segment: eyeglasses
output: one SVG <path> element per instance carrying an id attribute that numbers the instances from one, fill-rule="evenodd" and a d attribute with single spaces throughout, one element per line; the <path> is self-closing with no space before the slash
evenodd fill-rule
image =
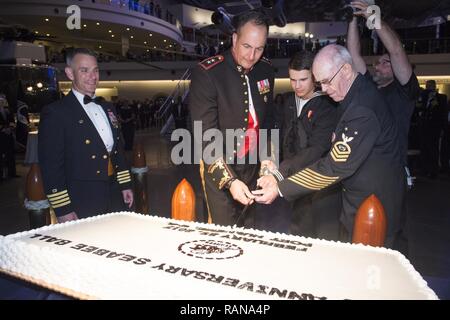
<path id="1" fill-rule="evenodd" d="M 331 83 L 337 75 L 341 70 L 344 67 L 345 63 L 344 63 L 332 77 L 330 80 L 326 80 L 318 81 L 316 83 L 317 86 L 330 85 Z"/>

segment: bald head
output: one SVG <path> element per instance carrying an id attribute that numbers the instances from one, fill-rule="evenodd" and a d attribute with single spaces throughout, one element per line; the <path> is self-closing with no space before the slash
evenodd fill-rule
<path id="1" fill-rule="evenodd" d="M 319 69 L 326 69 L 330 70 L 339 68 L 342 64 L 346 63 L 353 67 L 353 62 L 350 54 L 346 48 L 342 46 L 334 44 L 330 44 L 321 49 L 316 56 L 313 64 L 313 68 Z"/>
<path id="2" fill-rule="evenodd" d="M 323 91 L 329 95 L 334 101 L 342 101 L 347 93 L 356 76 L 353 66 L 353 62 L 349 52 L 345 47 L 339 45 L 331 44 L 321 49 L 314 59 L 313 66 L 313 73 L 317 81 L 320 82 Z"/>

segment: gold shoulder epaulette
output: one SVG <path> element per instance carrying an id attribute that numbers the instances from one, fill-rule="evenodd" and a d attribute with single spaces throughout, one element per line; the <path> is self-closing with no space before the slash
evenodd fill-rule
<path id="1" fill-rule="evenodd" d="M 210 57 L 200 62 L 199 64 L 203 69 L 208 70 L 215 66 L 224 61 L 224 57 L 221 55 L 215 55 L 217 56 Z"/>

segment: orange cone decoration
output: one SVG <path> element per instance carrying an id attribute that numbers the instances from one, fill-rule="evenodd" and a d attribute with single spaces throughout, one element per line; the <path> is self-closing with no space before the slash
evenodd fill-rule
<path id="1" fill-rule="evenodd" d="M 39 166 L 37 163 L 33 163 L 28 173 L 26 181 L 26 196 L 28 200 L 35 201 L 47 200 L 44 190 L 43 185 L 42 178 Z"/>
<path id="2" fill-rule="evenodd" d="M 384 209 L 381 203 L 376 196 L 373 194 L 366 198 L 359 208 L 355 218 L 352 243 L 361 243 L 367 245 L 380 247 L 384 245 L 386 234 L 386 228 L 387 224 Z"/>
<path id="3" fill-rule="evenodd" d="M 134 145 L 133 152 L 133 165 L 132 167 L 134 191 L 135 207 L 135 211 L 144 214 L 149 214 L 149 208 L 147 178 L 147 172 L 148 170 L 146 162 L 146 157 L 144 149 L 142 142 L 139 142 Z"/>
<path id="4" fill-rule="evenodd" d="M 139 168 L 146 167 L 146 161 L 145 152 L 143 146 L 144 145 L 140 142 L 139 142 L 134 145 L 133 154 L 133 167 Z"/>
<path id="5" fill-rule="evenodd" d="M 195 195 L 194 191 L 192 187 L 186 179 L 183 179 L 178 185 L 173 194 L 172 199 L 172 213 L 171 215 L 172 219 L 188 221 L 195 221 Z"/>
<path id="6" fill-rule="evenodd" d="M 33 163 L 31 166 L 26 179 L 26 201 L 25 207 L 27 207 L 29 213 L 30 225 L 31 229 L 32 229 L 44 226 L 44 225 L 53 224 L 57 222 L 56 218 L 53 212 L 47 207 L 36 208 L 30 205 L 32 203 L 36 203 L 41 202 L 48 199 L 45 194 L 39 165 L 37 163 Z"/>

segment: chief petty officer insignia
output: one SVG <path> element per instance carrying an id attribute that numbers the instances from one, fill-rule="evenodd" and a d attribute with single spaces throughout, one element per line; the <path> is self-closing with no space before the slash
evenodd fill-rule
<path id="1" fill-rule="evenodd" d="M 355 138 L 351 137 L 347 137 L 343 132 L 342 137 L 342 141 L 339 141 L 335 143 L 332 149 L 331 154 L 332 157 L 335 162 L 345 162 L 348 158 L 351 152 L 351 148 L 348 143 L 349 142 L 350 142 Z"/>
<path id="2" fill-rule="evenodd" d="M 208 70 L 218 64 L 224 61 L 224 57 L 221 55 L 215 55 L 217 56 L 210 57 L 200 62 L 199 64 L 203 69 Z"/>

